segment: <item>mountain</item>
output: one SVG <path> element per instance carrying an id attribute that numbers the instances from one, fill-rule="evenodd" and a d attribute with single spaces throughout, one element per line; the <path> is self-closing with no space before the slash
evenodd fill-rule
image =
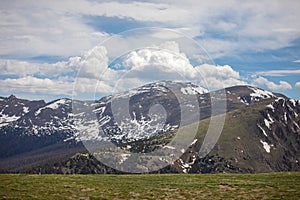
<path id="1" fill-rule="evenodd" d="M 299 152 L 300 148 L 300 131 L 299 127 L 300 121 L 298 117 L 300 102 L 294 100 L 278 97 L 260 101 L 226 113 L 226 121 L 221 135 L 214 149 L 204 158 L 195 160 L 195 162 L 186 169 L 191 173 L 233 172 L 243 172 L 250 173 L 278 171 L 299 171 L 300 167 L 299 162 L 300 156 Z M 198 140 L 191 148 L 189 152 L 185 156 L 185 162 L 193 155 L 197 155 L 203 138 L 203 134 L 207 129 L 209 120 L 202 120 L 200 126 L 204 127 L 203 131 L 199 131 L 198 136 Z M 175 166 L 180 169 L 183 165 Z"/>
<path id="2" fill-rule="evenodd" d="M 8 124 L 17 120 L 21 117 L 22 117 L 29 112 L 45 105 L 46 104 L 43 100 L 39 101 L 31 101 L 27 100 L 19 99 L 12 95 L 7 98 L 0 97 L 0 127 L 2 127 L 8 125 Z"/>
<path id="3" fill-rule="evenodd" d="M 74 118 L 75 121 L 81 121 L 80 125 L 87 128 L 92 120 L 97 120 L 97 124 L 103 131 L 100 137 L 112 140 L 116 143 L 124 143 L 153 137 L 161 132 L 164 133 L 175 129 L 182 125 L 186 125 L 199 120 L 198 113 L 194 112 L 193 108 L 199 104 L 196 98 L 202 99 L 201 95 L 208 92 L 206 89 L 189 83 L 185 83 L 165 81 L 150 84 L 119 94 L 105 97 L 99 100 L 85 106 L 78 102 L 73 108 Z M 77 135 L 77 139 L 83 140 L 87 140 L 87 134 Z M 201 103 L 206 105 L 209 102 L 203 99 Z M 90 129 L 94 129 L 93 125 Z"/>
<path id="4" fill-rule="evenodd" d="M 174 136 L 179 127 L 183 127 L 184 133 L 188 135 L 199 124 L 197 133 L 187 150 L 182 152 L 180 159 L 160 170 L 161 173 L 221 173 L 225 172 L 244 173 L 279 171 L 299 171 L 300 147 L 300 101 L 287 98 L 286 96 L 250 86 L 236 86 L 213 92 L 209 92 L 204 88 L 189 83 L 162 81 L 142 86 L 123 93 L 105 97 L 95 101 L 73 101 L 69 99 L 60 99 L 47 103 L 43 101 L 32 101 L 19 99 L 12 95 L 6 98 L 0 97 L 0 171 L 4 172 L 59 173 L 121 173 L 102 164 L 90 154 L 84 146 L 85 142 L 95 138 L 104 141 L 111 141 L 120 148 L 133 152 L 144 153 L 163 148 L 175 149 L 175 146 L 166 146 Z M 226 104 L 225 126 L 217 143 L 208 155 L 200 155 L 199 153 L 210 122 L 213 118 L 217 120 L 223 114 L 220 106 L 223 99 Z M 130 159 L 125 156 L 122 162 Z"/>

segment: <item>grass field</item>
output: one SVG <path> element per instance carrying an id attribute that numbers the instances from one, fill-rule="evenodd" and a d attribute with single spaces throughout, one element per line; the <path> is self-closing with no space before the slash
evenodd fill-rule
<path id="1" fill-rule="evenodd" d="M 10 175 L 6 174 L 0 175 L 0 199 L 227 199 L 300 199 L 300 173 L 273 173 L 269 174 L 223 174 L 205 175 L 201 174 L 197 175 L 170 174 L 160 175 Z"/>

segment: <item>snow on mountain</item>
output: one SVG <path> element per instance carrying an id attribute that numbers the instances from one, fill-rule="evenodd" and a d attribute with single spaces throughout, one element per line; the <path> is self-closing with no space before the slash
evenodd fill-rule
<path id="1" fill-rule="evenodd" d="M 72 124 L 70 120 L 72 100 L 68 99 L 61 99 L 48 103 L 43 102 L 45 101 L 31 101 L 19 99 L 13 96 L 9 97 L 4 99 L 1 103 L 2 108 L 0 116 L 0 127 L 8 127 L 16 129 L 23 129 L 23 134 L 32 135 L 38 135 L 38 136 L 51 134 L 55 131 L 67 131 L 71 132 L 72 128 L 71 127 Z M 6 105 L 2 105 L 4 101 Z"/>
<path id="2" fill-rule="evenodd" d="M 246 105 L 249 105 L 253 103 L 258 102 L 262 100 L 274 98 L 286 98 L 286 97 L 280 94 L 276 94 L 262 89 L 251 86 L 233 86 L 235 87 L 226 88 L 227 92 L 227 96 L 228 100 L 235 101 L 239 102 Z"/>
<path id="3" fill-rule="evenodd" d="M 9 126 L 15 128 L 24 128 L 26 134 L 38 134 L 36 135 L 50 134 L 55 131 L 69 132 L 69 139 L 74 139 L 78 141 L 93 138 L 104 138 L 118 142 L 128 142 L 137 140 L 150 138 L 160 134 L 174 130 L 179 127 L 182 118 L 180 109 L 188 110 L 191 114 L 195 109 L 196 105 L 192 104 L 189 96 L 196 96 L 199 102 L 197 102 L 201 108 L 201 120 L 210 117 L 210 97 L 207 89 L 195 85 L 191 83 L 186 83 L 167 81 L 159 81 L 161 82 L 152 83 L 118 94 L 112 96 L 108 96 L 94 102 L 88 102 L 76 101 L 75 105 L 80 108 L 88 109 L 92 116 L 87 116 L 85 112 L 76 112 L 72 113 L 72 100 L 68 99 L 60 99 L 47 103 L 43 101 L 34 101 L 22 100 L 12 96 L 5 98 L 0 98 L 0 127 L 4 127 Z M 279 104 L 287 108 L 284 112 L 280 119 L 284 124 L 292 124 L 295 130 L 299 128 L 299 122 L 291 119 L 291 115 L 298 116 L 298 110 L 299 101 L 295 100 L 287 100 L 282 95 L 278 95 L 261 89 L 250 86 L 237 86 L 227 89 L 228 110 L 236 109 L 241 104 L 249 104 L 266 99 L 274 98 L 276 100 L 266 106 L 270 111 L 262 121 L 262 123 L 258 123 L 258 127 L 265 136 L 269 135 L 273 125 L 277 118 L 273 116 Z M 112 108 L 114 101 L 118 103 L 120 109 L 125 108 L 126 113 L 117 113 L 121 116 L 120 120 Z M 163 107 L 153 113 L 149 113 L 155 104 L 159 104 Z M 185 105 L 179 105 L 177 97 L 182 97 Z M 191 118 L 196 116 L 186 116 L 185 118 Z M 194 122 L 191 119 L 187 124 Z"/>
<path id="4" fill-rule="evenodd" d="M 268 143 L 261 140 L 259 141 L 262 143 L 263 147 L 267 153 L 270 153 L 271 147 L 272 145 L 273 147 L 272 143 L 270 146 Z"/>
<path id="5" fill-rule="evenodd" d="M 180 106 L 177 97 L 184 99 L 184 105 L 180 105 L 187 110 L 192 110 L 195 106 L 191 102 L 191 95 L 196 94 L 195 99 L 197 104 L 198 104 L 196 96 L 208 91 L 206 89 L 189 83 L 184 83 L 168 81 L 159 81 L 161 82 L 151 83 L 132 90 L 111 96 L 105 97 L 94 103 L 92 112 L 97 115 L 98 125 L 99 130 L 98 137 L 100 134 L 102 139 L 106 138 L 118 142 L 124 141 L 128 142 L 137 140 L 150 138 L 159 134 L 173 130 L 179 127 L 180 119 Z M 79 112 L 74 119 L 81 123 L 85 123 L 85 118 L 91 117 Z M 83 134 L 77 136 L 83 141 L 88 138 Z M 161 105 L 161 108 L 157 108 L 153 110 L 156 104 Z M 88 132 L 86 128 L 84 132 Z M 90 132 L 97 133 L 91 130 Z M 85 127 L 81 125 L 80 127 Z"/>
<path id="6" fill-rule="evenodd" d="M 195 85 L 189 82 L 184 83 L 180 82 L 166 81 L 158 81 L 160 82 L 151 83 L 144 85 L 140 87 L 129 90 L 120 94 L 116 94 L 115 93 L 114 98 L 126 98 L 138 95 L 143 93 L 147 93 L 150 91 L 160 92 L 162 94 L 167 93 L 171 90 L 181 91 L 184 95 L 201 94 L 208 93 L 209 91 L 205 88 Z"/>
<path id="7" fill-rule="evenodd" d="M 0 127 L 5 126 L 11 123 L 12 122 L 13 122 L 19 119 L 21 117 L 19 116 L 14 116 L 16 115 L 11 116 L 0 113 L 1 117 L 0 118 Z"/>
<path id="8" fill-rule="evenodd" d="M 66 103 L 70 103 L 70 100 L 64 99 L 61 99 L 57 100 L 48 104 L 47 105 L 43 107 L 38 109 L 35 113 L 36 116 L 40 114 L 42 111 L 43 110 L 48 108 L 53 110 L 57 109 L 61 106 L 65 105 Z"/>
<path id="9" fill-rule="evenodd" d="M 96 101 L 73 101 L 69 99 L 59 99 L 51 102 L 22 100 L 12 96 L 6 98 L 0 97 L 0 133 L 3 156 L 12 155 L 32 151 L 32 147 L 37 149 L 42 148 L 50 144 L 54 146 L 58 143 L 68 144 L 78 144 L 82 141 L 92 140 L 111 141 L 133 152 L 143 152 L 151 151 L 153 145 L 157 148 L 161 147 L 169 151 L 180 149 L 175 145 L 165 145 L 167 141 L 164 137 L 183 124 L 188 125 L 194 122 L 211 117 L 211 96 L 218 97 L 217 94 L 221 91 L 215 91 L 213 96 L 204 88 L 188 83 L 164 81 L 145 85 L 116 95 L 104 97 Z M 217 165 L 216 172 L 225 168 L 239 173 L 241 169 L 233 167 L 232 163 L 236 164 L 261 159 L 265 162 L 265 159 L 273 159 L 275 154 L 285 160 L 278 166 L 273 166 L 271 160 L 266 165 L 272 165 L 270 169 L 298 169 L 295 163 L 299 160 L 297 153 L 299 149 L 300 121 L 300 101 L 291 99 L 281 95 L 250 86 L 237 86 L 226 89 L 227 107 L 230 127 L 223 129 L 228 132 L 226 137 L 233 137 L 233 139 L 227 139 L 218 144 L 217 151 L 223 142 L 237 142 L 234 152 L 227 154 L 236 156 L 231 160 L 227 160 L 221 156 L 212 155 L 199 160 L 197 148 L 201 146 L 201 138 L 194 138 L 188 150 L 180 148 L 182 155 L 175 163 L 181 173 L 207 172 Z M 127 154 L 123 154 L 120 162 L 126 162 L 130 159 Z M 252 172 L 258 169 L 247 168 L 245 172 Z M 199 119 L 195 110 L 199 107 L 200 117 Z M 192 103 L 194 96 L 197 104 Z M 250 146 L 256 149 L 252 153 Z M 235 128 L 235 123 L 242 123 Z M 189 111 L 186 115 L 184 111 Z"/>
<path id="10" fill-rule="evenodd" d="M 276 97 L 276 95 L 271 92 L 257 88 L 250 86 L 247 87 L 253 91 L 254 92 L 250 94 L 251 97 L 251 101 L 258 101 L 262 99 L 266 99 Z"/>
<path id="11" fill-rule="evenodd" d="M 267 141 L 259 140 L 268 154 L 275 145 L 269 143 L 274 139 L 279 138 L 285 137 L 283 132 L 292 133 L 296 133 L 300 134 L 300 118 L 298 117 L 300 112 L 300 100 L 289 99 L 280 97 L 278 97 L 273 101 L 266 105 L 266 109 L 262 113 L 262 117 L 257 124 L 259 129 L 265 137 Z M 268 94 L 268 97 L 272 96 Z"/>
<path id="12" fill-rule="evenodd" d="M 24 117 L 26 114 L 40 106 L 45 105 L 45 101 L 32 101 L 21 99 L 16 98 L 16 97 L 12 95 L 8 97 L 7 98 L 3 97 L 0 98 L 0 127 L 5 126 L 16 121 L 22 117 Z"/>
<path id="13" fill-rule="evenodd" d="M 206 89 L 202 87 L 196 86 L 192 84 L 188 84 L 188 86 L 180 89 L 180 91 L 184 94 L 202 94 L 210 92 Z"/>

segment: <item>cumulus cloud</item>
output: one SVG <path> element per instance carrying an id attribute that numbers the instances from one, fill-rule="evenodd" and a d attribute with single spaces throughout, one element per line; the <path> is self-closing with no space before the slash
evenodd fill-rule
<path id="1" fill-rule="evenodd" d="M 144 66 L 156 65 L 160 65 L 165 68 L 173 68 L 170 70 L 176 71 L 176 70 L 183 75 L 186 75 L 193 66 L 190 63 L 188 59 L 184 54 L 180 54 L 176 52 L 169 51 L 164 49 L 156 49 L 146 48 L 148 49 L 143 49 L 131 52 L 128 55 L 125 59 L 124 64 L 127 68 L 140 69 L 142 69 L 146 67 Z M 168 70 L 170 69 L 165 69 Z"/>
<path id="2" fill-rule="evenodd" d="M 194 67 L 184 53 L 180 52 L 174 43 L 168 43 L 173 51 L 168 51 L 165 49 L 144 49 L 131 52 L 124 60 L 124 64 L 131 72 L 126 76 L 131 78 L 136 77 L 147 80 L 154 80 L 159 79 L 170 80 L 193 81 L 204 86 L 208 87 L 210 89 L 218 89 L 235 85 L 242 84 L 246 84 L 241 78 L 238 72 L 232 69 L 232 67 L 228 65 L 220 66 L 209 64 L 202 64 Z"/>
<path id="3" fill-rule="evenodd" d="M 197 67 L 196 68 L 196 69 L 199 73 L 203 79 L 203 81 L 201 81 L 203 85 L 207 84 L 208 87 L 212 89 L 219 89 L 236 85 L 243 85 L 247 84 L 240 76 L 239 72 L 235 71 L 232 67 L 228 65 L 220 66 L 211 65 L 207 64 L 204 64 Z"/>
<path id="4" fill-rule="evenodd" d="M 268 89 L 273 90 L 288 90 L 292 89 L 292 87 L 288 82 L 284 81 L 279 81 L 279 84 L 277 84 L 263 77 L 260 77 L 256 78 L 253 82 L 254 85 L 266 86 Z"/>
<path id="5" fill-rule="evenodd" d="M 121 92 L 148 83 L 162 80 L 185 81 L 191 82 L 205 87 L 211 90 L 237 85 L 243 85 L 247 84 L 243 79 L 238 72 L 228 65 L 221 66 L 212 64 L 206 64 L 192 65 L 186 54 L 182 52 L 177 42 L 173 41 L 169 41 L 159 45 L 132 51 L 120 58 L 119 62 L 120 68 L 109 68 L 109 58 L 107 54 L 107 49 L 103 46 L 97 46 L 86 52 L 81 56 L 70 57 L 67 61 L 63 61 L 55 63 L 45 63 L 41 64 L 18 61 L 1 61 L 0 67 L 4 75 L 15 75 L 19 78 L 9 78 L 10 76 L 0 81 L 1 86 L 0 89 L 2 93 L 25 91 L 29 93 L 38 93 L 71 95 L 74 87 L 76 93 L 96 93 L 105 95 L 114 92 Z M 281 81 L 277 84 L 261 76 L 252 81 L 254 85 L 261 85 L 273 90 L 285 90 L 292 89 L 291 85 L 285 81 Z"/>
<path id="6" fill-rule="evenodd" d="M 193 66 L 188 58 L 180 49 L 179 44 L 173 41 L 169 41 L 156 46 L 135 50 L 129 53 L 121 59 L 119 64 L 124 67 L 120 69 L 108 68 L 109 60 L 106 47 L 101 46 L 97 46 L 86 52 L 81 56 L 70 57 L 67 61 L 63 61 L 55 63 L 43 63 L 43 64 L 18 61 L 2 60 L 0 67 L 4 75 L 13 75 L 19 77 L 13 79 L 9 77 L 1 80 L 1 93 L 7 93 L 9 87 L 12 92 L 26 91 L 30 93 L 63 94 L 68 95 L 72 94 L 74 84 L 75 93 L 95 93 L 107 94 L 113 92 L 121 92 L 147 83 L 161 80 L 190 81 L 208 88 L 209 89 L 218 89 L 239 84 L 246 84 L 242 81 L 238 72 L 228 65 L 220 66 L 209 64 L 204 64 Z"/>
<path id="7" fill-rule="evenodd" d="M 295 84 L 295 88 L 298 89 L 300 89 L 300 82 L 296 82 Z"/>
<path id="8" fill-rule="evenodd" d="M 99 78 L 102 73 L 106 70 L 108 66 L 108 62 L 107 51 L 105 47 L 101 46 L 97 46 L 92 49 L 86 52 L 83 56 L 84 57 L 74 57 L 70 59 L 69 60 L 69 65 L 72 66 L 78 67 L 80 71 L 79 70 L 78 76 L 82 77 Z"/>
<path id="9" fill-rule="evenodd" d="M 187 81 L 206 87 L 211 90 L 237 85 L 243 85 L 247 84 L 240 76 L 239 72 L 235 71 L 231 66 L 227 65 L 221 66 L 210 64 L 202 64 L 195 66 L 191 64 L 189 59 L 180 49 L 179 44 L 173 41 L 169 41 L 154 47 L 135 50 L 129 53 L 121 59 L 119 65 L 124 67 L 121 69 L 107 69 L 104 73 L 101 80 L 107 89 L 112 91 L 119 92 L 127 90 L 131 88 L 140 86 L 147 83 L 162 80 L 168 80 L 188 82 Z"/>

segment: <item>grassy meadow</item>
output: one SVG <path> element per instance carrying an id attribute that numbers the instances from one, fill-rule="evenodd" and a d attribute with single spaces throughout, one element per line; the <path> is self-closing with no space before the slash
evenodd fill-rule
<path id="1" fill-rule="evenodd" d="M 178 174 L 144 175 L 37 175 L 15 174 L 4 174 L 0 175 L 0 199 L 300 199 L 300 172 L 292 173 L 249 174 L 199 174 L 191 175 Z"/>

